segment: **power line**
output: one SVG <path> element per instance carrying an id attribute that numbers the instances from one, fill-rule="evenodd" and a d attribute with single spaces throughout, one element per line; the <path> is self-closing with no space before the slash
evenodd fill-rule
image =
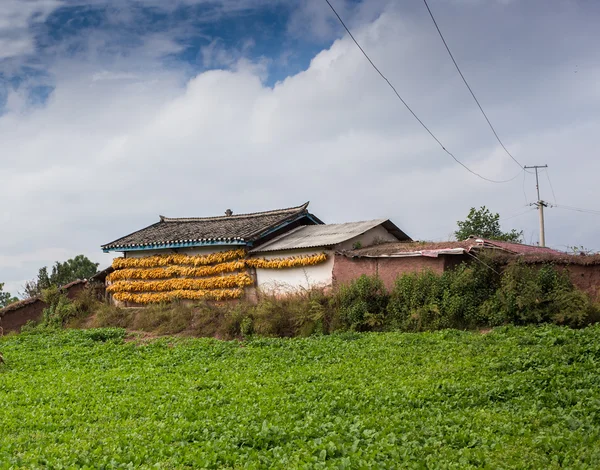
<path id="1" fill-rule="evenodd" d="M 436 28 L 443 43 L 459 74 L 473 98 L 480 110 L 497 140 L 506 153 L 521 169 L 525 171 L 523 166 L 508 150 L 498 135 L 495 129 L 474 93 L 471 87 L 464 76 L 451 51 L 440 29 L 426 0 L 423 1 Z"/>
<path id="2" fill-rule="evenodd" d="M 523 171 L 523 192 L 525 200 L 525 204 L 527 205 L 529 204 L 526 192 L 525 184 L 526 180 L 526 176 L 527 172 L 525 171 Z"/>
<path id="3" fill-rule="evenodd" d="M 553 197 L 553 199 L 556 206 L 557 202 L 554 190 L 549 176 L 549 172 L 547 168 L 546 167 L 546 171 L 545 171 Z"/>
<path id="4" fill-rule="evenodd" d="M 348 34 L 365 57 L 376 71 L 387 83 L 397 97 L 418 122 L 451 158 L 457 163 L 474 175 L 486 181 L 493 183 L 506 183 L 515 179 L 520 173 L 514 177 L 506 180 L 494 180 L 487 178 L 472 170 L 459 160 L 449 151 L 445 147 L 442 143 L 424 123 L 416 114 L 401 96 L 396 89 L 384 74 L 379 69 L 374 63 L 355 38 L 340 16 L 332 5 L 329 0 L 325 0 Z"/>
<path id="5" fill-rule="evenodd" d="M 569 206 L 555 204 L 551 206 L 563 209 L 568 210 L 596 215 L 600 215 L 600 211 L 588 209 L 580 208 Z"/>
<path id="6" fill-rule="evenodd" d="M 515 218 L 530 212 L 536 210 L 536 209 L 530 207 L 524 211 L 518 213 L 504 218 L 500 218 L 499 221 L 502 222 Z"/>

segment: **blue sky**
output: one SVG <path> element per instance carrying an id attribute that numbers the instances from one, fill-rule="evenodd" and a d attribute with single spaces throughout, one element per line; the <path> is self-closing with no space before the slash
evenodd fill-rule
<path id="1" fill-rule="evenodd" d="M 48 69 L 63 59 L 88 61 L 92 55 L 96 60 L 109 62 L 116 57 L 130 58 L 152 38 L 162 39 L 162 49 L 156 50 L 156 66 L 184 70 L 189 77 L 210 69 L 228 67 L 241 58 L 255 61 L 262 60 L 266 63 L 265 84 L 271 85 L 306 68 L 314 55 L 332 43 L 334 36 L 328 32 L 315 34 L 295 23 L 302 20 L 302 5 L 292 2 L 220 2 L 216 1 L 180 2 L 116 2 L 108 1 L 66 1 L 57 3 L 55 8 L 31 13 L 24 27 L 12 32 L 14 42 L 19 43 L 26 34 L 33 45 L 32 50 L 4 58 L 5 68 L 0 75 L 0 108 L 5 107 L 9 89 L 25 91 L 32 105 L 44 105 L 54 87 L 53 75 Z M 352 10 L 353 2 L 341 4 L 343 10 Z M 329 17 L 332 28 L 337 27 Z"/>
<path id="2" fill-rule="evenodd" d="M 534 176 L 522 173 L 510 183 L 498 186 L 475 178 L 444 154 L 399 102 L 346 35 L 323 0 L 1 0 L 0 5 L 0 184 L 0 279 L 13 294 L 43 266 L 83 253 L 106 266 L 111 258 L 100 251 L 100 245 L 158 220 L 158 216 L 197 216 L 221 214 L 228 207 L 238 213 L 293 206 L 311 200 L 311 210 L 325 222 L 343 222 L 388 217 L 416 240 L 446 240 L 472 206 L 485 205 L 501 215 L 504 228 L 523 230 L 526 243 L 538 242 L 537 215 L 529 204 L 536 198 Z M 600 65 L 597 52 L 600 3 L 583 0 L 429 0 L 430 5 L 459 64 L 507 147 L 523 164 L 549 164 L 549 172 L 541 174 L 542 197 L 559 205 L 600 210 L 596 176 L 600 171 L 596 137 L 600 122 Z M 498 145 L 448 57 L 421 1 L 331 0 L 364 47 L 421 118 L 456 156 L 482 175 L 495 179 L 513 178 L 520 170 Z M 547 243 L 561 250 L 576 244 L 600 251 L 600 216 L 556 207 L 547 210 Z"/>

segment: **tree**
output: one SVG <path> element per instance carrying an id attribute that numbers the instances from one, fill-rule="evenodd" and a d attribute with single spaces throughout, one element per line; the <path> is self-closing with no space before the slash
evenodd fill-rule
<path id="1" fill-rule="evenodd" d="M 57 261 L 53 266 L 51 274 L 48 274 L 47 266 L 40 268 L 36 279 L 26 282 L 23 288 L 25 297 L 33 297 L 39 295 L 44 290 L 54 286 L 59 287 L 79 279 L 87 279 L 96 274 L 99 263 L 94 263 L 84 255 L 77 255 L 76 257 L 61 263 Z"/>
<path id="2" fill-rule="evenodd" d="M 499 221 L 500 217 L 498 213 L 493 214 L 484 205 L 478 209 L 471 208 L 465 221 L 457 221 L 458 229 L 454 234 L 458 240 L 465 240 L 471 236 L 475 236 L 488 239 L 515 242 L 520 243 L 522 239 L 523 232 L 513 229 L 509 232 L 502 232 Z"/>
<path id="3" fill-rule="evenodd" d="M 8 305 L 18 301 L 19 299 L 13 296 L 9 293 L 3 291 L 4 285 L 4 283 L 0 283 L 0 308 L 2 308 Z"/>

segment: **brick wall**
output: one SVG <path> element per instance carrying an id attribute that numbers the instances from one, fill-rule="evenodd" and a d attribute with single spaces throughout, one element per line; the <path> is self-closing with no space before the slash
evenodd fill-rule
<path id="1" fill-rule="evenodd" d="M 336 253 L 334 262 L 333 275 L 333 286 L 348 283 L 364 274 L 369 276 L 378 275 L 384 283 L 387 289 L 391 289 L 397 277 L 401 274 L 429 270 L 440 274 L 445 270 L 451 269 L 463 262 L 474 262 L 471 258 L 465 255 L 441 255 L 436 258 L 425 257 L 379 258 L 349 258 Z M 600 265 L 556 264 L 557 269 L 565 269 L 574 285 L 579 289 L 591 295 L 595 300 L 600 301 Z"/>
<path id="2" fill-rule="evenodd" d="M 348 283 L 364 274 L 367 275 L 378 275 L 384 283 L 387 289 L 391 289 L 397 277 L 403 273 L 419 272 L 431 270 L 437 273 L 442 273 L 449 261 L 445 259 L 451 256 L 458 257 L 453 255 L 445 256 L 440 256 L 436 258 L 426 257 L 376 258 L 349 258 L 339 254 L 335 255 L 333 274 L 333 285 L 338 285 Z"/>

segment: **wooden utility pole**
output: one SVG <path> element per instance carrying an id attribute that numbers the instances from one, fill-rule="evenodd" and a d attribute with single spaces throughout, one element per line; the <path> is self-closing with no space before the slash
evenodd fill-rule
<path id="1" fill-rule="evenodd" d="M 539 214 L 540 234 L 539 246 L 545 247 L 545 238 L 544 215 L 544 207 L 547 207 L 548 204 L 540 198 L 540 194 L 538 172 L 538 168 L 548 168 L 547 164 L 545 165 L 524 166 L 525 169 L 535 169 L 536 180 L 537 200 L 538 201 L 532 204 L 537 206 Z"/>

